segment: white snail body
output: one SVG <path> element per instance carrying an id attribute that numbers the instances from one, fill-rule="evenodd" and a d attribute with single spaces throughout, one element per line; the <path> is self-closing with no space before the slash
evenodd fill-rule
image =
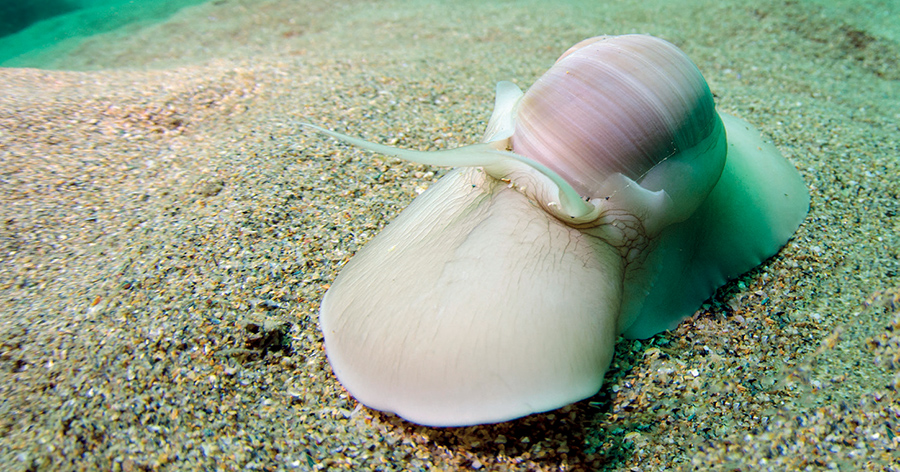
<path id="1" fill-rule="evenodd" d="M 694 311 L 717 287 L 773 255 L 793 234 L 808 210 L 808 193 L 796 170 L 745 122 L 716 112 L 708 85 L 692 62 L 677 47 L 652 36 L 593 37 L 573 47 L 524 94 L 513 83 L 499 83 L 496 104 L 482 144 L 431 153 L 395 149 L 312 127 L 353 144 L 416 162 L 458 167 L 420 196 L 346 265 L 323 299 L 319 317 L 328 356 L 338 380 L 363 404 L 425 425 L 448 426 L 497 422 L 556 408 L 598 392 L 618 334 L 642 338 L 670 328 Z"/>

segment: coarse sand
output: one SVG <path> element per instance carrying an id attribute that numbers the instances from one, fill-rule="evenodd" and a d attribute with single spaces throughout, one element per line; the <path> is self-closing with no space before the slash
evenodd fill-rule
<path id="1" fill-rule="evenodd" d="M 4 470 L 732 470 L 900 470 L 900 71 L 900 44 L 866 29 L 868 18 L 836 15 L 809 2 L 668 1 L 628 2 L 500 2 L 219 0 L 182 10 L 163 23 L 107 33 L 7 62 L 0 74 L 0 462 Z M 478 141 L 492 108 L 494 83 L 511 79 L 526 89 L 567 47 L 588 36 L 639 32 L 663 37 L 681 47 L 705 74 L 720 108 L 757 125 L 799 170 L 812 192 L 811 213 L 780 254 L 721 289 L 679 328 L 646 340 L 621 340 L 601 393 L 567 408 L 496 425 L 443 429 L 421 427 L 359 405 L 330 373 L 317 323 L 318 303 L 345 261 L 446 170 L 415 165 L 353 149 L 300 129 L 298 122 L 310 122 L 378 142 L 418 149 L 444 149 Z"/>

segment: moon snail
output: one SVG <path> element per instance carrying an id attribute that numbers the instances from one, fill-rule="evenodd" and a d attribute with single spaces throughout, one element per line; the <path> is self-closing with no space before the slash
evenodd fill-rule
<path id="1" fill-rule="evenodd" d="M 481 143 L 450 150 L 419 152 L 375 144 L 310 125 L 303 125 L 368 150 L 423 164 L 455 167 L 419 197 L 347 263 L 322 300 L 319 319 L 328 358 L 339 381 L 363 404 L 428 426 L 456 426 L 499 422 L 558 408 L 599 392 L 618 335 L 641 339 L 674 327 L 725 282 L 754 267 L 777 252 L 799 227 L 809 208 L 809 193 L 795 168 L 748 123 L 716 111 L 712 94 L 700 71 L 681 50 L 661 39 L 644 35 L 593 37 L 572 47 L 524 93 L 511 82 L 499 82 L 493 112 Z"/>

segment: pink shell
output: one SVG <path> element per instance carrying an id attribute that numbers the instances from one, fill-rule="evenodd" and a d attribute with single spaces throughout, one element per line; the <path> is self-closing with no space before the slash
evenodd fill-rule
<path id="1" fill-rule="evenodd" d="M 670 156 L 692 147 L 714 131 L 716 120 L 713 98 L 708 86 L 698 69 L 683 52 L 670 43 L 654 37 L 641 35 L 603 36 L 585 40 L 570 48 L 523 96 L 518 107 L 515 130 L 510 142 L 513 151 L 542 163 L 557 172 L 583 196 L 596 197 L 601 184 L 612 174 L 621 173 L 638 182 L 655 165 Z"/>

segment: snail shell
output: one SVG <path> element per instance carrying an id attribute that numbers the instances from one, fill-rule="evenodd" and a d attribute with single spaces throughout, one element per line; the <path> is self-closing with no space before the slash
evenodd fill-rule
<path id="1" fill-rule="evenodd" d="M 668 42 L 651 36 L 629 35 L 625 36 L 590 38 L 572 47 L 527 91 L 519 103 L 515 131 L 509 141 L 513 151 L 543 163 L 555 171 L 582 195 L 596 197 L 608 176 L 620 173 L 637 182 L 662 161 L 700 143 L 717 129 L 718 116 L 715 111 L 712 94 L 699 71 L 685 54 Z"/>

